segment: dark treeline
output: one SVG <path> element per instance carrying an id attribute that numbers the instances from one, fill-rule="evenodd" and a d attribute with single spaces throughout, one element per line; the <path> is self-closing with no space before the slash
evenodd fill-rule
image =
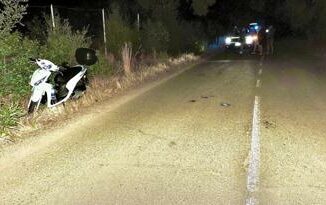
<path id="1" fill-rule="evenodd" d="M 152 19 L 164 21 L 172 21 L 172 19 L 179 22 L 189 22 L 199 24 L 201 30 L 208 38 L 212 38 L 222 33 L 236 25 L 243 26 L 251 22 L 258 22 L 268 24 L 272 24 L 279 29 L 277 33 L 279 37 L 292 37 L 323 38 L 323 34 L 326 23 L 326 2 L 318 0 L 250 0 L 246 1 L 232 0 L 110 0 L 112 1 L 104 0 L 90 1 L 84 0 L 58 1 L 31 0 L 29 5 L 49 5 L 52 1 L 56 5 L 62 5 L 70 7 L 93 8 L 108 8 L 112 9 L 112 5 L 118 5 L 121 9 L 121 14 L 130 24 L 134 23 L 136 14 L 141 13 L 142 22 L 146 22 L 148 19 Z"/>

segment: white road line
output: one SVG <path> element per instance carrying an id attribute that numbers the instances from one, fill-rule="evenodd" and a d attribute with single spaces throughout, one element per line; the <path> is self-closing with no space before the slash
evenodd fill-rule
<path id="1" fill-rule="evenodd" d="M 259 78 L 256 83 L 256 87 L 259 88 L 261 86 L 261 82 Z"/>
<path id="2" fill-rule="evenodd" d="M 258 200 L 255 195 L 255 193 L 258 189 L 259 177 L 260 155 L 260 102 L 260 98 L 256 95 L 255 100 L 253 113 L 252 130 L 251 149 L 249 155 L 250 159 L 249 160 L 249 165 L 247 179 L 247 185 L 248 197 L 246 200 L 246 205 L 254 205 L 258 204 Z"/>
<path id="3" fill-rule="evenodd" d="M 263 69 L 261 68 L 258 73 L 260 75 L 262 75 L 263 71 Z"/>

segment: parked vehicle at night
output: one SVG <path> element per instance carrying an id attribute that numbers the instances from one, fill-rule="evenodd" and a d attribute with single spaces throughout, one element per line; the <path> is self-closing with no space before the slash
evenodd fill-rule
<path id="1" fill-rule="evenodd" d="M 258 52 L 258 33 L 261 28 L 261 26 L 257 23 L 250 23 L 249 25 L 244 27 L 241 31 L 236 32 L 234 31 L 225 38 L 225 47 L 226 49 L 236 51 L 240 53 L 240 54 L 245 53 L 249 53 L 257 50 Z"/>
<path id="2" fill-rule="evenodd" d="M 227 49 L 231 49 L 240 48 L 242 44 L 240 36 L 239 36 L 229 35 L 231 36 L 227 36 L 225 39 L 225 45 Z"/>
<path id="3" fill-rule="evenodd" d="M 88 82 L 87 73 L 87 66 L 94 65 L 97 61 L 97 57 L 94 50 L 83 48 L 77 49 L 75 54 L 77 62 L 80 64 L 72 67 L 66 66 L 58 66 L 48 60 L 44 59 L 30 59 L 32 63 L 34 63 L 40 67 L 33 73 L 31 78 L 30 85 L 33 87 L 31 97 L 29 101 L 28 108 L 28 113 L 32 113 L 38 110 L 40 104 L 46 104 L 48 108 L 52 108 L 61 104 L 72 98 L 76 99 L 83 95 L 86 90 L 86 86 Z M 51 83 L 52 76 L 53 78 Z"/>
<path id="4" fill-rule="evenodd" d="M 247 33 L 245 37 L 245 44 L 249 51 L 256 53 L 254 52 L 258 51 L 258 33 L 261 27 L 258 23 L 250 23 L 247 29 Z"/>

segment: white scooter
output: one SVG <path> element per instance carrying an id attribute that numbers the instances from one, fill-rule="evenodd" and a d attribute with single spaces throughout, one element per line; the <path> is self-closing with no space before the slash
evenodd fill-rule
<path id="1" fill-rule="evenodd" d="M 33 74 L 30 83 L 32 87 L 32 94 L 28 106 L 28 113 L 32 113 L 38 110 L 40 103 L 46 103 L 48 108 L 54 107 L 65 102 L 69 99 L 73 97 L 77 98 L 86 91 L 86 84 L 88 83 L 87 74 L 87 67 L 84 65 L 93 65 L 97 60 L 97 58 L 94 51 L 89 49 L 82 48 L 76 50 L 76 58 L 78 63 L 84 64 L 72 67 L 60 67 L 56 65 L 50 61 L 45 59 L 29 59 L 34 63 L 36 63 L 39 67 Z M 52 85 L 50 82 L 50 78 L 53 73 L 55 73 Z"/>

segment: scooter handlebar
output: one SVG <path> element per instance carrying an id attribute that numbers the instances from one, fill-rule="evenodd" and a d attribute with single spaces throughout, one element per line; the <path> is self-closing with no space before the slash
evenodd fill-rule
<path id="1" fill-rule="evenodd" d="M 38 60 L 34 58 L 29 58 L 29 61 L 34 63 Z"/>
<path id="2" fill-rule="evenodd" d="M 61 71 L 59 67 L 59 70 L 54 73 L 56 73 L 60 74 L 62 77 L 63 75 L 62 69 Z"/>
<path id="3" fill-rule="evenodd" d="M 67 69 L 66 67 L 62 66 L 58 66 L 59 70 L 58 69 L 59 72 L 64 71 L 68 70 Z"/>

